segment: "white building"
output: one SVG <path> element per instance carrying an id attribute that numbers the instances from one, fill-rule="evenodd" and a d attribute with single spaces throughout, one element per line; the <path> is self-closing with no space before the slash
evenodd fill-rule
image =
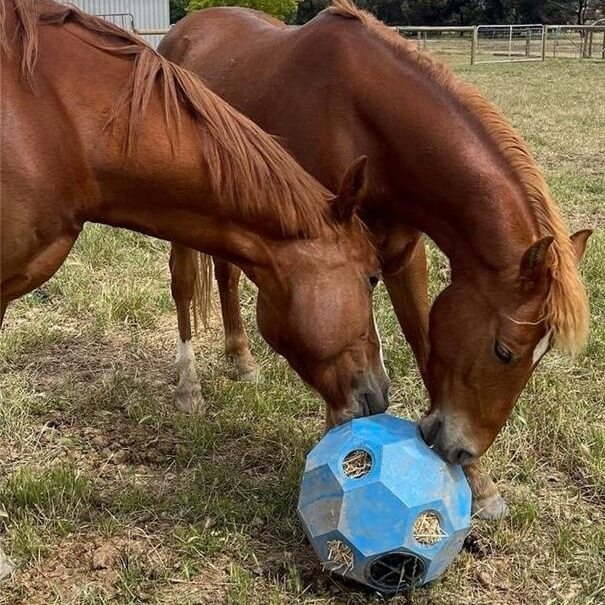
<path id="1" fill-rule="evenodd" d="M 75 6 L 88 13 L 102 17 L 125 29 L 147 30 L 166 29 L 170 27 L 170 19 L 169 0 L 70 0 L 65 2 Z M 163 36 L 159 35 L 145 35 L 144 38 L 156 48 Z"/>

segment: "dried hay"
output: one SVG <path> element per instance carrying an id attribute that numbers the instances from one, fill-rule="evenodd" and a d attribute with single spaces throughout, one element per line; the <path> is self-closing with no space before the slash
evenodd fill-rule
<path id="1" fill-rule="evenodd" d="M 352 549 L 340 540 L 331 540 L 327 542 L 328 552 L 328 563 L 333 564 L 329 566 L 332 570 L 337 569 L 342 573 L 346 573 L 353 568 L 354 562 L 354 555 Z"/>
<path id="2" fill-rule="evenodd" d="M 443 530 L 438 516 L 433 512 L 422 512 L 416 519 L 413 528 L 414 539 L 419 543 L 423 545 L 429 546 L 436 543 L 447 536 L 447 533 Z"/>
<path id="3" fill-rule="evenodd" d="M 348 477 L 357 479 L 366 476 L 372 470 L 373 463 L 371 455 L 366 450 L 357 449 L 346 455 L 342 465 L 343 471 Z"/>

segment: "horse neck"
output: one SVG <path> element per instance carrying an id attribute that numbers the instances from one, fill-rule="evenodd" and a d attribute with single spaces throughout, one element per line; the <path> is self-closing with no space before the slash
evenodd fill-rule
<path id="1" fill-rule="evenodd" d="M 117 227 L 122 227 L 183 245 L 230 261 L 240 266 L 256 284 L 266 270 L 277 272 L 277 251 L 297 238 L 283 232 L 280 217 L 276 211 L 278 200 L 266 199 L 266 210 L 257 206 L 252 213 L 227 202 L 228 193 L 222 193 L 216 186 L 216 179 L 211 179 L 204 156 L 203 137 L 199 136 L 198 125 L 183 111 L 179 138 L 173 147 L 166 138 L 161 105 L 156 103 L 149 107 L 135 149 L 127 155 L 119 143 L 126 120 L 121 118 L 110 130 L 116 144 L 104 146 L 104 151 L 95 153 L 92 167 L 98 192 L 96 205 L 86 208 L 87 219 Z M 329 227 L 327 223 L 314 236 L 328 238 Z"/>
<path id="2" fill-rule="evenodd" d="M 36 94 L 45 94 L 44 112 L 31 118 L 63 125 L 64 148 L 69 149 L 68 172 L 55 168 L 51 178 L 77 183 L 77 193 L 61 200 L 66 212 L 80 222 L 91 221 L 129 229 L 184 245 L 238 263 L 254 280 L 259 266 L 274 266 L 273 252 L 295 239 L 292 234 L 297 225 L 292 223 L 287 238 L 283 231 L 275 193 L 262 200 L 250 211 L 236 203 L 216 185 L 220 178 L 210 178 L 205 140 L 212 136 L 211 129 L 200 135 L 199 125 L 183 106 L 178 140 L 171 144 L 161 92 L 152 95 L 140 125 L 138 137 L 130 153 L 124 150 L 125 135 L 128 130 L 128 117 L 124 111 L 107 128 L 107 117 L 129 84 L 133 66 L 132 60 L 91 49 L 78 38 L 94 38 L 95 34 L 79 29 L 74 37 L 67 28 L 50 25 L 41 28 L 41 46 L 35 76 L 37 80 L 52 83 Z M 327 221 L 319 225 L 316 236 L 323 237 L 330 230 Z M 296 191 L 293 177 L 291 187 Z M 22 94 L 34 95 L 30 90 Z"/>
<path id="3" fill-rule="evenodd" d="M 387 205 L 387 213 L 396 221 L 406 223 L 428 234 L 449 258 L 453 272 L 478 266 L 500 272 L 516 269 L 523 253 L 538 236 L 538 228 L 532 211 L 518 179 L 495 145 L 482 130 L 478 121 L 458 104 L 445 90 L 422 74 L 419 69 L 400 65 L 397 77 L 392 71 L 383 75 L 389 83 L 388 90 L 372 87 L 371 109 L 368 114 L 379 137 L 386 141 L 381 188 L 381 203 Z"/>
<path id="4" fill-rule="evenodd" d="M 89 220 L 132 230 L 180 244 L 237 263 L 254 281 L 260 267 L 273 266 L 273 251 L 280 243 L 279 238 L 267 236 L 267 223 L 261 228 L 237 214 L 226 211 L 220 195 L 210 185 L 207 171 L 202 160 L 198 135 L 193 126 L 184 126 L 177 150 L 173 152 L 167 143 L 161 142 L 153 135 L 153 127 L 143 130 L 136 152 L 128 156 L 118 149 L 113 150 L 96 172 L 96 179 L 99 190 L 98 204 L 88 210 Z M 151 111 L 146 120 L 151 126 L 157 117 Z M 276 233 L 278 226 L 269 224 Z"/>

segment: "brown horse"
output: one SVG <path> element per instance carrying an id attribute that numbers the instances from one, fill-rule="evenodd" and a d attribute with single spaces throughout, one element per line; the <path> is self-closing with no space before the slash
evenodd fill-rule
<path id="1" fill-rule="evenodd" d="M 301 164 L 329 188 L 349 161 L 361 153 L 369 156 L 370 176 L 363 203 L 364 220 L 370 228 L 381 257 L 384 280 L 402 328 L 413 349 L 432 401 L 430 411 L 420 422 L 424 438 L 449 461 L 465 464 L 476 497 L 475 504 L 488 517 L 505 513 L 504 501 L 476 462 L 495 439 L 540 358 L 552 344 L 574 353 L 584 344 L 588 327 L 588 301 L 576 267 L 591 231 L 586 230 L 569 237 L 541 173 L 521 138 L 498 112 L 475 89 L 456 80 L 452 74 L 371 16 L 344 0 L 339 1 L 301 28 L 291 28 L 259 12 L 241 9 L 211 9 L 190 15 L 171 30 L 159 49 L 165 56 L 201 75 L 211 88 L 272 134 L 280 136 Z M 249 354 L 239 318 L 236 268 L 216 263 L 228 349 L 247 369 Z M 438 297 L 429 314 L 425 254 L 420 234 L 426 232 L 449 258 L 452 282 Z M 183 281 L 181 266 L 173 266 L 173 281 Z"/>
<path id="2" fill-rule="evenodd" d="M 383 368 L 371 310 L 371 289 L 380 265 L 360 221 L 354 215 L 364 182 L 365 159 L 356 161 L 343 180 L 337 201 L 307 173 L 273 140 L 202 85 L 198 78 L 164 59 L 137 38 L 104 21 L 48 0 L 2 0 L 0 18 L 2 29 L 2 160 L 1 319 L 8 303 L 46 281 L 63 262 L 86 221 L 123 227 L 195 248 L 238 264 L 259 288 L 258 315 L 260 328 L 276 350 L 287 358 L 296 371 L 328 401 L 334 420 L 385 409 L 388 380 Z"/>

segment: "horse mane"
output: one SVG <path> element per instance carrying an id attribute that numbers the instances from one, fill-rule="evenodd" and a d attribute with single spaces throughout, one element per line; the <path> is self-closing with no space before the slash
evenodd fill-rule
<path id="1" fill-rule="evenodd" d="M 457 79 L 449 68 L 439 63 L 426 53 L 418 51 L 415 46 L 368 12 L 358 8 L 349 0 L 334 0 L 324 12 L 358 21 L 386 43 L 404 60 L 414 61 L 426 74 L 456 98 L 460 104 L 477 117 L 480 124 L 515 173 L 533 212 L 541 236 L 553 236 L 554 240 L 549 252 L 550 271 L 552 280 L 544 307 L 544 320 L 553 331 L 553 343 L 561 349 L 574 354 L 582 348 L 587 340 L 589 324 L 589 310 L 587 294 L 579 274 L 574 248 L 558 208 L 552 199 L 544 177 L 524 141 L 493 104 L 486 100 L 475 87 Z"/>
<path id="2" fill-rule="evenodd" d="M 19 46 L 19 53 L 21 57 L 21 67 L 22 73 L 30 85 L 32 84 L 33 73 L 38 54 L 37 33 L 38 9 L 38 3 L 28 0 L 13 0 L 16 20 L 16 28 L 13 41 Z M 11 49 L 9 43 L 9 39 L 6 30 L 7 9 L 8 0 L 0 0 L 0 49 L 10 55 Z"/>
<path id="3" fill-rule="evenodd" d="M 38 31 L 40 24 L 59 26 L 73 23 L 99 36 L 81 38 L 84 42 L 112 55 L 132 58 L 134 65 L 128 84 L 114 107 L 106 125 L 112 126 L 125 112 L 127 119 L 123 150 L 128 154 L 135 150 L 138 138 L 145 121 L 145 114 L 154 91 L 158 90 L 162 98 L 166 131 L 174 151 L 181 133 L 181 109 L 186 108 L 195 120 L 203 147 L 203 156 L 212 188 L 228 212 L 236 213 L 246 221 L 255 221 L 270 231 L 272 221 L 283 237 L 316 236 L 328 225 L 334 226 L 329 217 L 329 201 L 334 196 L 317 181 L 302 169 L 280 145 L 250 120 L 238 112 L 210 90 L 195 75 L 167 60 L 138 37 L 105 20 L 85 13 L 72 6 L 58 4 L 50 0 L 13 0 L 16 23 L 13 44 L 9 44 L 5 30 L 7 0 L 0 0 L 0 28 L 3 50 L 10 52 L 10 46 L 18 46 L 21 56 L 21 70 L 26 80 L 32 83 L 38 51 Z M 71 28 L 70 33 L 79 37 L 79 32 Z"/>

